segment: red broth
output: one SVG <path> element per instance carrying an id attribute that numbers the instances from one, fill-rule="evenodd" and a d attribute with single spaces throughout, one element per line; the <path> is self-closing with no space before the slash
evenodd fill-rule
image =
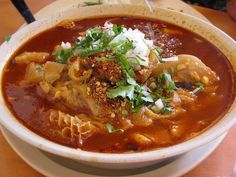
<path id="1" fill-rule="evenodd" d="M 225 56 L 212 44 L 198 35 L 177 26 L 156 20 L 144 19 L 140 19 L 132 17 L 109 18 L 105 17 L 104 18 L 86 19 L 75 22 L 75 27 L 71 29 L 67 29 L 59 25 L 41 33 L 24 43 L 10 59 L 5 68 L 3 75 L 2 86 L 2 90 L 6 104 L 9 109 L 17 119 L 34 132 L 54 142 L 67 146 L 75 148 L 80 148 L 87 151 L 106 152 L 110 152 L 114 153 L 132 151 L 144 151 L 156 148 L 162 148 L 183 142 L 197 135 L 208 128 L 222 117 L 229 108 L 234 98 L 234 73 L 230 64 Z M 81 145 L 76 141 L 71 141 L 67 138 L 63 138 L 58 132 L 58 128 L 54 127 L 56 125 L 48 125 L 48 114 L 47 110 L 52 109 L 58 109 L 58 105 L 53 104 L 40 94 L 35 86 L 29 87 L 23 87 L 18 83 L 24 79 L 26 65 L 17 65 L 14 61 L 14 57 L 26 51 L 31 52 L 45 52 L 52 53 L 54 47 L 64 41 L 72 42 L 76 41 L 79 34 L 89 28 L 100 25 L 102 26 L 106 21 L 110 21 L 114 24 L 121 24 L 127 27 L 134 28 L 138 28 L 142 31 L 148 30 L 146 27 L 151 25 L 158 29 L 155 33 L 155 43 L 160 44 L 164 41 L 167 45 L 167 40 L 173 40 L 174 42 L 166 46 L 166 53 L 168 56 L 168 49 L 173 51 L 177 54 L 190 54 L 196 56 L 201 59 L 203 63 L 210 67 L 214 71 L 216 72 L 220 79 L 217 84 L 218 87 L 215 93 L 217 97 L 211 95 L 203 92 L 200 93 L 195 103 L 197 110 L 186 108 L 186 112 L 175 117 L 171 121 L 176 121 L 181 128 L 181 136 L 175 137 L 170 135 L 171 132 L 170 125 L 157 121 L 146 127 L 135 126 L 127 130 L 123 133 L 112 133 L 106 132 L 102 134 L 95 134 L 87 139 Z M 128 135 L 136 132 L 140 132 L 146 134 L 151 134 L 158 139 L 157 143 L 141 145 L 134 142 Z M 70 109 L 63 109 L 66 113 L 74 115 L 78 113 L 86 113 L 86 109 L 82 108 L 80 112 L 74 111 Z M 168 39 L 163 38 L 161 34 L 169 33 Z"/>

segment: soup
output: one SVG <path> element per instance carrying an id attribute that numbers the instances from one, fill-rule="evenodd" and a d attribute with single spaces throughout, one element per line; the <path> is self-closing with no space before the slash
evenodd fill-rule
<path id="1" fill-rule="evenodd" d="M 50 29 L 39 34 L 22 45 L 19 49 L 10 59 L 4 70 L 2 84 L 2 90 L 6 104 L 16 118 L 32 131 L 50 140 L 63 145 L 88 151 L 111 153 L 145 151 L 170 146 L 187 140 L 196 136 L 214 124 L 228 109 L 234 98 L 233 71 L 225 56 L 213 45 L 201 37 L 191 32 L 176 26 L 159 21 L 148 19 L 140 19 L 133 17 L 103 17 L 77 21 L 67 20 Z"/>

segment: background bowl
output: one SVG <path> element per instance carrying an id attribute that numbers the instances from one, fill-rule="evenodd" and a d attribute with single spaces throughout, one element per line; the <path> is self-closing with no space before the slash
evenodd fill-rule
<path id="1" fill-rule="evenodd" d="M 207 143 L 218 137 L 228 130 L 236 121 L 236 102 L 234 102 L 229 110 L 222 119 L 209 129 L 200 135 L 192 139 L 182 143 L 162 149 L 145 152 L 131 153 L 113 154 L 89 152 L 71 148 L 54 143 L 34 133 L 21 124 L 11 113 L 6 106 L 1 92 L 0 95 L 0 121 L 4 127 L 5 127 L 19 138 L 36 147 L 42 150 L 61 156 L 77 160 L 82 163 L 105 168 L 124 168 L 134 168 L 147 166 L 169 158 L 177 156 L 182 154 Z M 153 13 L 146 7 L 142 6 L 126 5 L 100 5 L 98 6 L 94 6 L 77 8 L 66 10 L 44 19 L 35 22 L 25 27 L 14 34 L 9 42 L 5 42 L 0 48 L 0 55 L 1 59 L 0 64 L 1 78 L 4 66 L 12 54 L 25 42 L 36 34 L 53 26 L 65 19 L 82 19 L 90 17 L 107 16 L 129 16 L 146 17 L 156 19 L 177 25 L 196 33 L 200 35 L 215 45 L 227 57 L 233 68 L 236 72 L 236 42 L 226 34 L 212 25 L 195 17 L 184 14 L 180 12 L 159 8 L 156 8 Z"/>

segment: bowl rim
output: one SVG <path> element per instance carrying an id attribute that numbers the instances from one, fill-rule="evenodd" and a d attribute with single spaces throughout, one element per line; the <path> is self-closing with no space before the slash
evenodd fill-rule
<path id="1" fill-rule="evenodd" d="M 175 156 L 186 152 L 198 147 L 211 141 L 225 132 L 236 123 L 236 113 L 236 107 L 232 109 L 233 105 L 233 102 L 230 109 L 217 123 L 196 137 L 176 145 L 170 146 L 165 148 L 152 150 L 143 152 L 123 153 L 100 153 L 96 152 L 84 151 L 79 149 L 75 149 L 55 143 L 35 133 L 26 127 L 16 119 L 5 104 L 2 94 L 2 84 L 1 84 L 0 105 L 0 112 L 4 114 L 4 116 L 0 115 L 0 123 L 16 136 L 26 142 L 38 148 L 51 153 L 61 156 L 67 157 L 73 159 L 90 162 L 115 163 L 121 163 L 139 162 L 154 161 L 158 159 L 163 159 L 169 157 Z M 183 18 L 188 21 L 193 21 L 197 22 L 200 26 L 205 26 L 214 32 L 222 35 L 225 40 L 233 45 L 234 49 L 236 49 L 236 42 L 224 32 L 219 29 L 211 24 L 205 21 L 193 16 L 179 12 L 163 8 L 155 8 L 154 11 L 159 11 L 163 13 L 169 13 L 173 15 L 178 17 Z M 50 18 L 44 18 L 34 22 L 21 29 L 14 34 L 12 36 L 10 43 L 4 42 L 0 48 L 0 52 L 9 51 L 9 45 L 14 41 L 15 41 L 23 34 L 30 31 L 35 28 L 39 25 L 56 19 L 56 15 L 60 15 L 63 13 L 68 13 L 72 9 L 68 9 L 58 13 L 53 14 Z M 113 8 L 139 8 L 143 9 L 147 14 L 142 14 L 140 15 L 136 14 L 132 16 L 138 16 L 146 18 L 156 18 L 154 17 L 147 17 L 148 14 L 146 7 L 137 6 L 133 5 L 126 5 L 115 4 L 111 5 L 103 5 L 78 8 L 83 11 L 90 10 L 101 10 L 101 8 L 106 7 L 106 9 Z M 2 82 L 2 74 L 4 66 L 7 63 L 1 60 L 0 65 L 1 77 L 0 81 Z M 14 52 L 8 52 L 3 58 L 9 58 Z M 11 119 L 11 123 L 5 119 L 5 115 L 10 116 L 12 120 Z M 46 29 L 40 29 L 35 33 L 38 34 Z M 220 125 L 223 120 L 223 125 L 220 129 L 215 125 Z M 223 117 L 231 117 L 224 122 Z M 16 49 L 20 47 L 23 43 L 16 45 Z M 125 12 L 121 14 L 117 14 L 117 16 L 124 16 Z M 93 17 L 90 15 L 86 18 Z M 31 38 L 30 36 L 26 41 Z M 156 19 L 160 19 L 157 16 Z M 107 16 L 105 15 L 99 15 L 102 16 Z M 55 24 L 58 22 L 54 21 Z M 52 27 L 55 25 L 50 25 Z"/>

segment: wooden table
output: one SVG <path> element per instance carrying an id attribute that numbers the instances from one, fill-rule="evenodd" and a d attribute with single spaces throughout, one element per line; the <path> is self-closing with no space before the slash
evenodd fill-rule
<path id="1" fill-rule="evenodd" d="M 205 160 L 201 164 L 184 176 L 185 177 L 236 177 L 236 139 L 235 141 L 236 133 L 236 125 L 230 131 L 220 146 Z M 0 133 L 0 176 L 3 177 L 40 177 L 44 176 L 37 172 L 29 166 L 14 152 Z M 3 42 L 5 37 L 15 32 L 18 27 L 24 22 L 12 5 L 11 5 L 9 0 L 0 0 L 0 43 Z M 224 31 L 236 40 L 236 21 L 233 21 L 226 13 L 213 10 L 205 8 L 194 6 L 195 10 L 196 9 L 209 19 L 214 25 L 218 27 Z M 26 0 L 26 1 L 34 13 L 43 7 L 54 1 L 55 0 Z"/>

